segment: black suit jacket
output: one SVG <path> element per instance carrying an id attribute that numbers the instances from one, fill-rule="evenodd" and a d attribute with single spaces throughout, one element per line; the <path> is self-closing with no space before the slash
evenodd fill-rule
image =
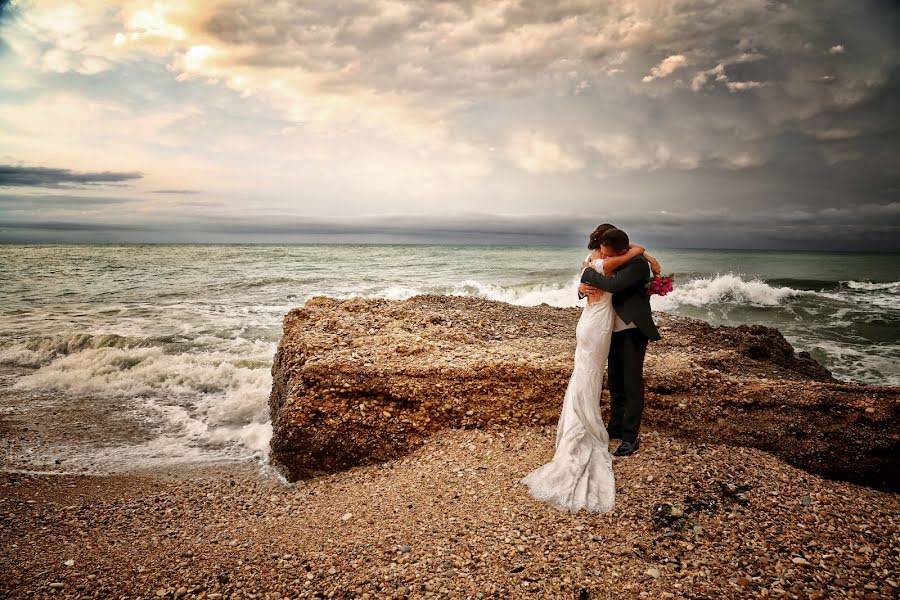
<path id="1" fill-rule="evenodd" d="M 651 273 L 648 262 L 643 255 L 639 255 L 622 265 L 616 272 L 614 277 L 606 276 L 589 267 L 584 270 L 581 281 L 612 294 L 612 304 L 615 311 L 625 323 L 633 323 L 651 341 L 662 339 L 653 320 L 650 304 L 650 297 L 647 293 L 645 286 Z"/>

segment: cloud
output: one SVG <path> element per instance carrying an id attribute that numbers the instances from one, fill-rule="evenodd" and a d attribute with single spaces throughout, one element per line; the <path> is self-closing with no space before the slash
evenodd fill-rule
<path id="1" fill-rule="evenodd" d="M 541 174 L 552 173 L 566 173 L 582 169 L 585 163 L 581 157 L 565 149 L 557 142 L 549 138 L 546 134 L 535 132 L 526 132 L 514 135 L 509 143 L 508 150 L 509 157 L 521 169 L 531 173 Z"/>
<path id="2" fill-rule="evenodd" d="M 652 68 L 649 75 L 643 77 L 642 81 L 646 83 L 658 79 L 667 77 L 677 70 L 685 67 L 688 63 L 687 58 L 682 54 L 669 56 L 656 66 Z"/>
<path id="3" fill-rule="evenodd" d="M 671 144 L 664 140 L 632 136 L 626 133 L 596 135 L 587 140 L 586 144 L 598 158 L 599 165 L 596 175 L 604 177 L 612 173 L 621 172 L 670 168 L 682 170 L 696 169 L 700 164 L 702 158 L 689 149 Z"/>
<path id="4" fill-rule="evenodd" d="M 183 195 L 191 195 L 201 193 L 197 190 L 187 189 L 159 189 L 157 190 L 151 190 L 151 193 L 160 194 Z"/>
<path id="5" fill-rule="evenodd" d="M 0 204 L 6 207 L 35 208 L 41 209 L 49 207 L 56 207 L 73 208 L 79 210 L 89 207 L 127 204 L 133 201 L 125 198 L 80 196 L 68 195 L 34 195 L 0 194 Z"/>
<path id="6" fill-rule="evenodd" d="M 829 54 L 836 55 L 845 53 L 845 49 L 843 45 L 834 45 L 836 46 L 832 46 L 829 50 Z"/>
<path id="7" fill-rule="evenodd" d="M 50 188 L 70 185 L 104 185 L 120 183 L 139 179 L 144 175 L 136 172 L 75 172 L 69 169 L 40 167 L 31 167 L 12 165 L 0 165 L 0 187 L 46 187 Z"/>
<path id="8" fill-rule="evenodd" d="M 720 205 L 737 214 L 779 212 L 790 202 L 825 207 L 864 205 L 900 186 L 897 170 L 900 88 L 900 10 L 885 3 L 840 3 L 835 1 L 725 0 L 714 4 L 699 0 L 590 2 L 578 0 L 548 3 L 507 1 L 367 2 L 222 0 L 170 2 L 150 0 L 43 0 L 16 3 L 16 16 L 4 22 L 3 38 L 12 51 L 0 57 L 0 148 L 12 148 L 0 161 L 68 165 L 74 174 L 131 174 L 139 166 L 144 178 L 132 181 L 141 202 L 112 205 L 95 219 L 123 223 L 152 208 L 171 210 L 169 222 L 202 214 L 208 203 L 187 203 L 179 196 L 198 190 L 216 201 L 217 214 L 272 212 L 311 219 L 363 214 L 466 211 L 488 206 L 496 212 L 538 212 L 549 203 L 575 214 L 592 206 L 625 203 L 648 214 L 677 206 L 686 213 Z M 50 182 L 49 186 L 100 185 L 105 182 Z"/>
<path id="9" fill-rule="evenodd" d="M 708 248 L 808 248 L 857 251 L 897 251 L 900 237 L 900 201 L 881 204 L 871 203 L 856 207 L 821 209 L 806 205 L 788 205 L 778 215 L 766 210 L 737 213 L 727 208 L 683 210 L 636 211 L 626 206 L 593 210 L 575 215 L 557 212 L 538 214 L 455 213 L 438 217 L 425 215 L 364 215 L 340 219 L 299 218 L 291 215 L 219 216 L 170 222 L 154 216 L 138 224 L 127 222 L 92 223 L 81 220 L 13 220 L 0 218 L 0 242 L 27 235 L 39 236 L 42 231 L 57 235 L 64 232 L 78 239 L 86 234 L 111 235 L 111 239 L 131 241 L 159 240 L 176 241 L 266 240 L 276 242 L 304 242 L 351 243 L 369 242 L 442 243 L 582 245 L 597 222 L 613 222 L 645 245 Z"/>
<path id="10" fill-rule="evenodd" d="M 18 221 L 0 220 L 0 234 L 6 229 L 16 230 L 21 229 L 37 231 L 70 232 L 94 232 L 115 231 L 138 232 L 148 230 L 144 226 L 109 223 L 100 223 L 92 221 Z"/>
<path id="11" fill-rule="evenodd" d="M 807 132 L 816 139 L 829 141 L 838 140 L 846 140 L 854 138 L 858 136 L 862 133 L 860 129 L 853 128 L 849 129 L 839 128 L 829 128 L 831 129 L 818 130 L 814 130 Z"/>
<path id="12" fill-rule="evenodd" d="M 741 81 L 733 82 L 729 81 L 725 83 L 727 88 L 730 92 L 736 92 L 759 88 L 768 85 L 764 82 L 752 81 Z"/>

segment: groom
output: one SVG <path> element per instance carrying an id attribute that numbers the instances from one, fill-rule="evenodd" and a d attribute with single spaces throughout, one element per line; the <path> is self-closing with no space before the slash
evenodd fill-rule
<path id="1" fill-rule="evenodd" d="M 649 263 L 643 255 L 639 255 L 621 266 L 612 277 L 606 276 L 591 268 L 584 269 L 578 295 L 590 293 L 593 287 L 613 294 L 612 304 L 616 314 L 608 360 L 608 383 L 611 399 L 611 413 L 608 428 L 610 438 L 620 438 L 622 442 L 613 456 L 626 456 L 634 453 L 639 447 L 638 435 L 644 403 L 643 361 L 649 340 L 659 340 L 660 336 L 652 318 L 649 297 L 644 286 L 651 275 Z M 613 227 L 602 235 L 600 247 L 604 256 L 617 256 L 626 253 L 629 248 L 629 239 L 626 233 Z"/>

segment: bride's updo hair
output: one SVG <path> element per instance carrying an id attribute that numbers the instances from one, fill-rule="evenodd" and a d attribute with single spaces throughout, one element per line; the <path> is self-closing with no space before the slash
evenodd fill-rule
<path id="1" fill-rule="evenodd" d="M 600 249 L 601 244 L 601 238 L 609 230 L 617 229 L 614 225 L 606 223 L 598 226 L 590 235 L 587 247 L 590 250 Z"/>

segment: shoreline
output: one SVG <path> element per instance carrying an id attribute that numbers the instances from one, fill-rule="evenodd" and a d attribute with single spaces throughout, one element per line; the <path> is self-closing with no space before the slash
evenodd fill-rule
<path id="1" fill-rule="evenodd" d="M 707 598 L 856 596 L 870 599 L 896 597 L 900 591 L 900 494 L 813 475 L 761 449 L 718 443 L 671 429 L 659 417 L 647 418 L 637 455 L 614 460 L 617 489 L 616 507 L 607 514 L 562 513 L 530 497 L 520 478 L 552 457 L 555 419 L 511 421 L 478 429 L 468 422 L 436 429 L 402 454 L 289 483 L 273 466 L 250 460 L 202 462 L 143 467 L 112 473 L 22 473 L 7 459 L 0 470 L 0 598 L 66 597 L 191 598 Z M 828 379 L 804 358 L 772 364 L 715 349 L 704 369 L 716 369 L 714 378 L 701 381 L 684 360 L 691 348 L 675 347 L 671 358 L 656 357 L 655 368 L 680 369 L 678 378 L 654 374 L 649 383 L 657 401 L 678 403 L 677 393 L 711 394 L 737 364 L 756 384 L 733 380 L 743 411 L 750 407 L 745 391 L 776 378 L 789 390 L 813 377 Z M 578 309 L 552 309 L 564 322 L 534 320 L 512 338 L 514 363 L 532 351 L 515 340 L 542 340 L 560 351 L 558 359 L 540 358 L 562 377 L 571 340 L 564 335 Z M 339 357 L 355 378 L 338 370 L 342 382 L 357 385 L 366 348 L 347 339 Z M 430 343 L 466 337 L 458 328 L 415 315 Z M 15 442 L 15 422 L 5 414 L 0 420 L 9 458 L 14 444 L 40 444 L 41 427 Z M 78 419 L 48 419 L 45 424 L 55 440 L 79 435 Z M 736 338 L 749 354 L 779 347 Z M 677 327 L 685 318 L 665 317 L 666 327 Z M 496 339 L 486 345 L 505 357 Z M 708 325 L 691 334 L 706 339 Z M 521 309 L 536 316 L 550 308 Z M 417 353 L 416 365 L 434 358 Z M 335 320 L 321 322 L 341 334 Z M 507 370 L 506 385 L 516 385 L 515 377 Z M 468 298 L 462 305 L 491 304 Z M 460 365 L 475 355 L 459 353 Z M 331 362 L 315 360 L 326 373 Z"/>

